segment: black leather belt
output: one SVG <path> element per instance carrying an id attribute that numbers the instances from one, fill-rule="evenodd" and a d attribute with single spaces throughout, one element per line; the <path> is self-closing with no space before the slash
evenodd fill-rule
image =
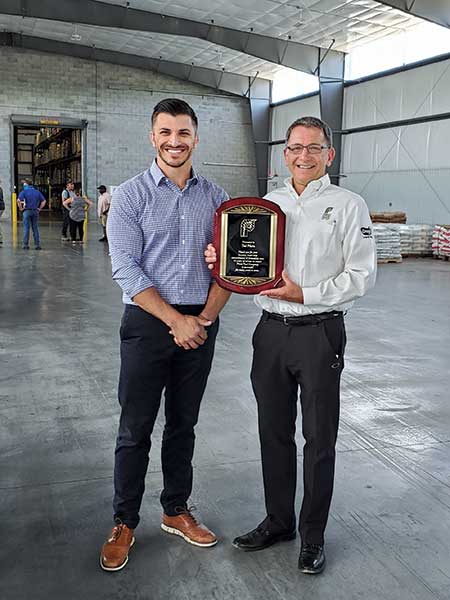
<path id="1" fill-rule="evenodd" d="M 271 319 L 282 322 L 286 325 L 302 326 L 305 325 L 316 325 L 325 320 L 339 318 L 343 316 L 343 312 L 339 311 L 335 311 L 295 317 L 273 313 L 263 310 L 263 318 L 267 319 Z"/>

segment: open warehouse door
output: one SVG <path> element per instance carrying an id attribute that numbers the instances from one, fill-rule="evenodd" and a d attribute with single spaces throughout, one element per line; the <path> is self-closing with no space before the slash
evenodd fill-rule
<path id="1" fill-rule="evenodd" d="M 47 202 L 40 218 L 45 221 L 62 221 L 62 214 L 61 193 L 65 189 L 67 181 L 72 181 L 76 188 L 82 189 L 84 194 L 86 189 L 85 174 L 85 131 L 87 123 L 83 121 L 64 120 L 35 117 L 11 116 L 12 136 L 12 156 L 13 160 L 12 171 L 12 188 L 18 196 L 22 188 L 24 179 L 30 179 L 46 198 Z"/>

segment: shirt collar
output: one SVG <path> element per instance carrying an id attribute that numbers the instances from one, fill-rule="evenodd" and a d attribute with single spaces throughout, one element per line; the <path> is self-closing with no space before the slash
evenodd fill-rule
<path id="1" fill-rule="evenodd" d="M 320 178 L 316 180 L 311 181 L 306 187 L 302 194 L 298 195 L 295 189 L 292 184 L 292 177 L 287 178 L 284 182 L 290 193 L 295 195 L 295 197 L 304 200 L 310 197 L 315 194 L 323 192 L 331 183 L 330 179 L 328 174 L 326 174 Z"/>
<path id="2" fill-rule="evenodd" d="M 156 185 L 159 186 L 160 182 L 168 179 L 162 171 L 158 165 L 156 159 L 152 163 L 150 169 L 150 173 Z M 186 187 L 189 187 L 191 184 L 198 183 L 198 176 L 192 166 L 191 172 L 191 176 L 187 182 Z"/>

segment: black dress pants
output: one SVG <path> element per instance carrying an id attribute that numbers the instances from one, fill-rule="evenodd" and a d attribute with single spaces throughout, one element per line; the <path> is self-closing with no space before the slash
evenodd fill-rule
<path id="1" fill-rule="evenodd" d="M 82 221 L 74 221 L 73 219 L 69 218 L 70 231 L 71 241 L 76 241 L 77 237 L 77 232 L 78 234 L 78 239 L 83 242 L 84 232 L 84 220 Z"/>
<path id="2" fill-rule="evenodd" d="M 342 315 L 327 320 L 305 317 L 305 324 L 288 324 L 268 317 L 269 313 L 264 313 L 253 335 L 254 352 L 251 379 L 258 407 L 258 418 L 266 507 L 275 529 L 292 531 L 296 527 L 295 504 L 297 466 L 297 452 L 295 439 L 298 389 L 300 385 L 300 401 L 302 413 L 302 430 L 305 441 L 303 459 L 304 496 L 300 514 L 299 530 L 303 543 L 322 544 L 332 496 L 335 464 L 335 445 L 338 431 L 340 382 L 346 340 L 344 323 Z"/>
<path id="3" fill-rule="evenodd" d="M 115 453 L 114 487 L 115 491 L 113 506 L 115 519 L 119 519 L 132 529 L 139 523 L 139 512 L 144 491 L 151 441 L 151 436 L 160 405 L 162 392 L 165 388 L 165 425 L 163 434 L 161 454 L 163 478 L 161 501 L 165 514 L 175 516 L 179 507 L 185 508 L 192 489 L 192 461 L 195 439 L 194 428 L 197 423 L 200 405 L 210 371 L 218 327 L 218 320 L 207 329 L 208 337 L 205 343 L 196 350 L 184 350 L 176 345 L 166 325 L 137 306 L 127 305 L 123 315 L 120 333 L 121 337 L 121 367 L 119 383 L 119 401 L 122 409 Z M 175 306 L 177 310 L 184 314 L 198 315 L 203 310 L 202 306 Z"/>

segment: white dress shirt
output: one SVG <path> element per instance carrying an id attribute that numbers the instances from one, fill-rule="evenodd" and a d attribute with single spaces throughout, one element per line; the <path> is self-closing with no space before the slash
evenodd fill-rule
<path id="1" fill-rule="evenodd" d="M 99 196 L 98 201 L 97 210 L 98 216 L 100 219 L 103 214 L 103 212 L 109 209 L 111 202 L 111 197 L 109 193 L 108 192 L 104 192 Z"/>
<path id="2" fill-rule="evenodd" d="M 255 303 L 264 310 L 283 315 L 298 316 L 333 311 L 345 311 L 351 307 L 355 299 L 362 296 L 374 285 L 376 277 L 376 251 L 369 211 L 363 199 L 355 193 L 331 184 L 329 175 L 309 183 L 301 195 L 297 195 L 290 178 L 285 180 L 284 187 L 271 192 L 264 197 L 279 205 L 286 215 L 285 254 L 285 269 L 289 277 L 303 289 L 304 304 L 277 300 L 264 296 L 255 295 Z"/>

